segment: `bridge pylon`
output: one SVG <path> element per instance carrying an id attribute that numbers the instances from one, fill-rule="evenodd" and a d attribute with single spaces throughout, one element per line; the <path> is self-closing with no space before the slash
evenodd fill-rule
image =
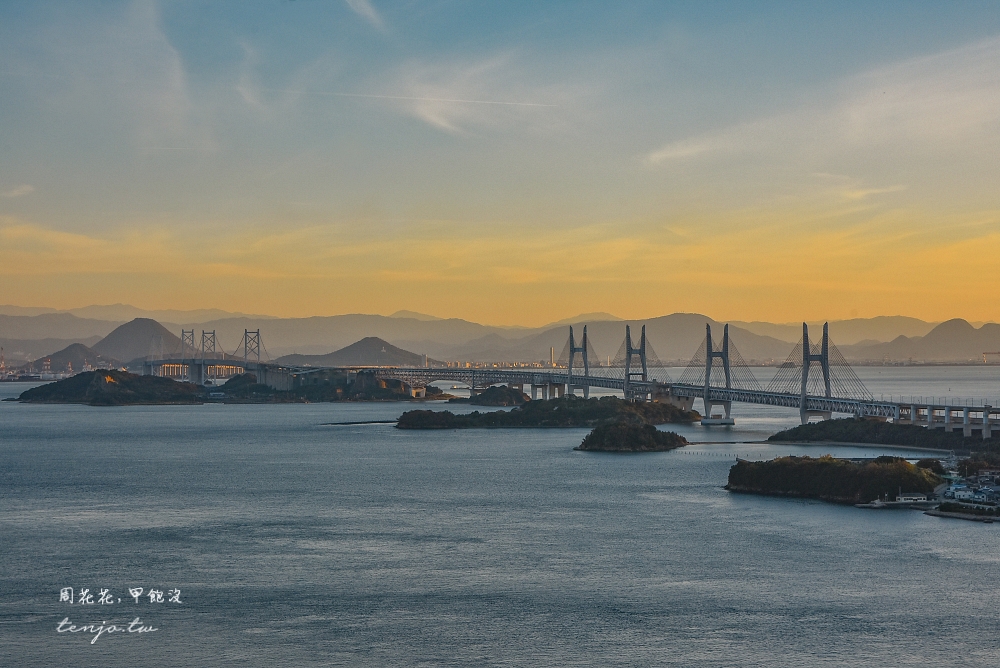
<path id="1" fill-rule="evenodd" d="M 735 422 L 731 415 L 732 402 L 727 400 L 718 400 L 710 398 L 710 393 L 713 364 L 713 360 L 717 359 L 722 361 L 725 380 L 725 389 L 732 389 L 732 379 L 729 349 L 729 324 L 724 325 L 723 340 L 721 350 L 715 350 L 712 336 L 711 325 L 706 323 L 704 388 L 703 399 L 705 414 L 700 422 L 704 425 L 733 425 Z M 724 416 L 713 416 L 712 410 L 716 405 L 724 409 Z"/>
<path id="2" fill-rule="evenodd" d="M 807 410 L 807 403 L 809 380 L 809 373 L 813 362 L 818 362 L 821 368 L 824 383 L 825 397 L 829 399 L 832 395 L 829 355 L 830 345 L 828 323 L 824 323 L 822 340 L 819 353 L 813 353 L 809 340 L 808 324 L 803 323 L 802 365 L 800 418 L 802 424 L 806 424 L 811 416 L 817 415 L 827 420 L 832 418 L 832 413 L 823 411 L 813 411 Z"/>
<path id="3" fill-rule="evenodd" d="M 189 380 L 200 385 L 205 383 L 208 379 L 208 365 L 205 359 L 214 359 L 216 351 L 216 335 L 215 330 L 210 331 L 202 330 L 201 340 L 200 363 L 194 362 L 189 367 Z"/>
<path id="4" fill-rule="evenodd" d="M 260 363 L 260 350 L 261 348 L 260 329 L 253 331 L 249 330 L 245 330 L 243 340 L 241 344 L 244 353 L 243 356 L 244 362 L 254 361 Z"/>
<path id="5" fill-rule="evenodd" d="M 180 362 L 183 368 L 186 368 L 185 377 L 189 380 L 193 372 L 192 369 L 193 363 L 196 353 L 194 342 L 194 329 L 186 330 L 182 329 L 181 344 Z M 188 353 L 190 353 L 191 359 L 191 364 L 186 364 Z"/>
<path id="6" fill-rule="evenodd" d="M 581 354 L 583 365 L 585 378 L 589 377 L 588 341 L 587 326 L 584 324 L 581 346 L 577 347 L 575 343 L 573 327 L 569 326 L 569 340 L 568 344 L 569 352 L 567 386 L 567 394 L 573 394 L 574 389 L 581 389 L 585 399 L 589 399 L 589 384 L 574 384 L 573 379 L 573 374 L 575 358 L 577 354 Z"/>
<path id="7" fill-rule="evenodd" d="M 636 380 L 647 381 L 648 375 L 646 348 L 646 326 L 642 325 L 640 343 L 638 349 L 632 346 L 630 326 L 626 324 L 626 333 L 624 347 L 625 374 L 624 379 L 624 399 L 633 399 L 646 398 L 647 390 L 636 390 L 631 387 L 631 381 Z M 640 366 L 633 371 L 633 356 L 638 356 Z"/>

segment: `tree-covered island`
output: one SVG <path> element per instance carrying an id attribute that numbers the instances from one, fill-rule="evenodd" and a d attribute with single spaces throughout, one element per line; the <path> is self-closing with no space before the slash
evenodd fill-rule
<path id="1" fill-rule="evenodd" d="M 688 423 L 700 419 L 699 413 L 692 411 L 685 411 L 665 403 L 627 401 L 613 397 L 583 399 L 571 395 L 556 399 L 529 401 L 509 411 L 479 412 L 457 415 L 447 411 L 414 410 L 401 414 L 396 426 L 401 429 L 444 429 L 522 427 L 592 427 L 624 421 L 636 424 L 649 424 Z"/>
<path id="2" fill-rule="evenodd" d="M 856 463 L 827 455 L 819 458 L 789 456 L 762 462 L 740 460 L 730 469 L 727 490 L 734 492 L 818 499 L 831 502 L 848 504 L 867 503 L 887 496 L 893 499 L 900 491 L 930 494 L 942 480 L 931 470 L 913 465 L 901 458 L 884 456 L 863 464 Z"/>
<path id="3" fill-rule="evenodd" d="M 627 453 L 670 451 L 688 444 L 685 438 L 673 432 L 662 431 L 649 424 L 640 424 L 622 421 L 598 426 L 587 435 L 576 450 L 585 451 Z"/>

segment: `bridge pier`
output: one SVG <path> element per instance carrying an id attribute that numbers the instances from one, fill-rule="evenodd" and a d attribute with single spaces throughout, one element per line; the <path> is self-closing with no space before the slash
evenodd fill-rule
<path id="1" fill-rule="evenodd" d="M 658 384 L 652 395 L 653 402 L 668 404 L 682 410 L 689 411 L 693 410 L 695 398 L 693 397 L 674 395 L 669 384 Z"/>
<path id="2" fill-rule="evenodd" d="M 704 426 L 729 425 L 734 425 L 735 421 L 731 416 L 731 411 L 732 401 L 723 401 L 703 399 L 705 413 L 700 422 Z M 724 409 L 724 415 L 714 414 L 713 416 L 712 411 L 716 405 Z"/>
<path id="3" fill-rule="evenodd" d="M 970 408 L 967 407 L 963 409 L 963 437 L 971 437 L 972 433 L 972 429 L 970 417 Z"/>
<path id="4" fill-rule="evenodd" d="M 538 392 L 541 392 L 541 398 L 544 400 L 558 398 L 564 396 L 566 385 L 559 383 L 545 383 L 541 384 L 531 384 L 531 394 L 532 400 L 538 400 Z"/>

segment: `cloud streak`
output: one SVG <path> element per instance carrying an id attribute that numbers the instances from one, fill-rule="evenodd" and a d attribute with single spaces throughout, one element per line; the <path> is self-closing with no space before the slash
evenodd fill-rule
<path id="1" fill-rule="evenodd" d="M 377 29 L 384 32 L 386 28 L 384 21 L 379 14 L 368 0 L 344 0 L 349 8 Z"/>
<path id="2" fill-rule="evenodd" d="M 793 159 L 822 157 L 887 146 L 899 146 L 905 149 L 947 151 L 969 148 L 973 144 L 1000 143 L 1000 39 L 992 39 L 938 54 L 909 60 L 846 79 L 812 96 L 820 101 L 761 119 L 724 128 L 718 131 L 671 142 L 647 154 L 647 161 L 654 165 L 683 161 L 752 154 L 773 154 Z"/>
<path id="3" fill-rule="evenodd" d="M 0 197 L 11 199 L 21 197 L 30 194 L 36 190 L 32 185 L 24 184 L 7 191 L 0 193 Z"/>

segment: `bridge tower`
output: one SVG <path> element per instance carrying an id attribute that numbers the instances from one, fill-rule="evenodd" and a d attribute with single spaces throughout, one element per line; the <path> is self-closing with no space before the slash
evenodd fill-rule
<path id="1" fill-rule="evenodd" d="M 206 362 L 206 359 L 216 359 L 217 342 L 215 330 L 209 331 L 203 330 L 201 340 L 201 363 L 200 374 L 202 384 L 208 380 L 208 371 L 211 365 Z"/>
<path id="2" fill-rule="evenodd" d="M 210 332 L 203 330 L 201 340 L 201 356 L 203 360 L 210 355 L 214 359 L 216 352 L 216 334 L 215 330 L 210 331 Z"/>
<path id="3" fill-rule="evenodd" d="M 631 339 L 630 326 L 626 324 L 626 334 L 624 346 L 625 360 L 624 395 L 625 399 L 637 399 L 640 395 L 645 399 L 645 391 L 640 392 L 634 391 L 630 388 L 630 383 L 634 378 L 643 381 L 647 381 L 648 377 L 646 347 L 646 340 L 645 325 L 642 326 L 640 344 L 638 348 L 633 348 Z M 641 369 L 632 370 L 632 355 L 638 355 Z"/>
<path id="4" fill-rule="evenodd" d="M 193 372 L 193 361 L 196 355 L 194 340 L 194 329 L 190 330 L 183 330 L 182 328 L 180 361 L 182 368 L 186 368 L 186 376 L 189 380 Z M 192 362 L 189 364 L 185 364 L 189 351 Z"/>
<path id="5" fill-rule="evenodd" d="M 581 354 L 583 363 L 585 379 L 589 377 L 588 343 L 587 326 L 584 324 L 581 346 L 577 347 L 575 343 L 573 327 L 569 326 L 569 356 L 567 386 L 567 393 L 572 394 L 575 388 L 582 389 L 584 398 L 589 399 L 589 384 L 578 385 L 574 385 L 573 380 L 574 358 L 577 353 Z"/>
<path id="6" fill-rule="evenodd" d="M 245 330 L 242 345 L 244 352 L 243 358 L 245 362 L 254 361 L 260 364 L 260 350 L 261 346 L 260 335 L 260 329 L 253 331 Z"/>
<path id="7" fill-rule="evenodd" d="M 734 420 L 731 416 L 731 408 L 732 402 L 728 400 L 723 401 L 713 400 L 710 397 L 711 379 L 714 359 L 718 359 L 722 362 L 725 380 L 725 386 L 727 390 L 732 389 L 732 382 L 729 349 L 729 332 L 728 323 L 724 327 L 724 333 L 721 351 L 715 351 L 710 323 L 706 323 L 706 347 L 704 389 L 703 399 L 705 415 L 701 421 L 702 425 L 734 425 Z M 724 417 L 712 417 L 712 410 L 713 406 L 721 406 L 725 412 Z"/>
<path id="8" fill-rule="evenodd" d="M 824 323 L 822 340 L 819 353 L 813 353 L 809 340 L 808 325 L 803 322 L 803 338 L 802 349 L 803 353 L 800 401 L 800 417 L 802 424 L 806 424 L 811 415 L 818 415 L 825 419 L 831 419 L 832 413 L 824 411 L 811 411 L 807 410 L 808 385 L 810 368 L 813 362 L 819 362 L 822 371 L 824 382 L 825 397 L 829 399 L 832 395 L 829 355 L 830 345 L 829 338 L 828 323 Z"/>

